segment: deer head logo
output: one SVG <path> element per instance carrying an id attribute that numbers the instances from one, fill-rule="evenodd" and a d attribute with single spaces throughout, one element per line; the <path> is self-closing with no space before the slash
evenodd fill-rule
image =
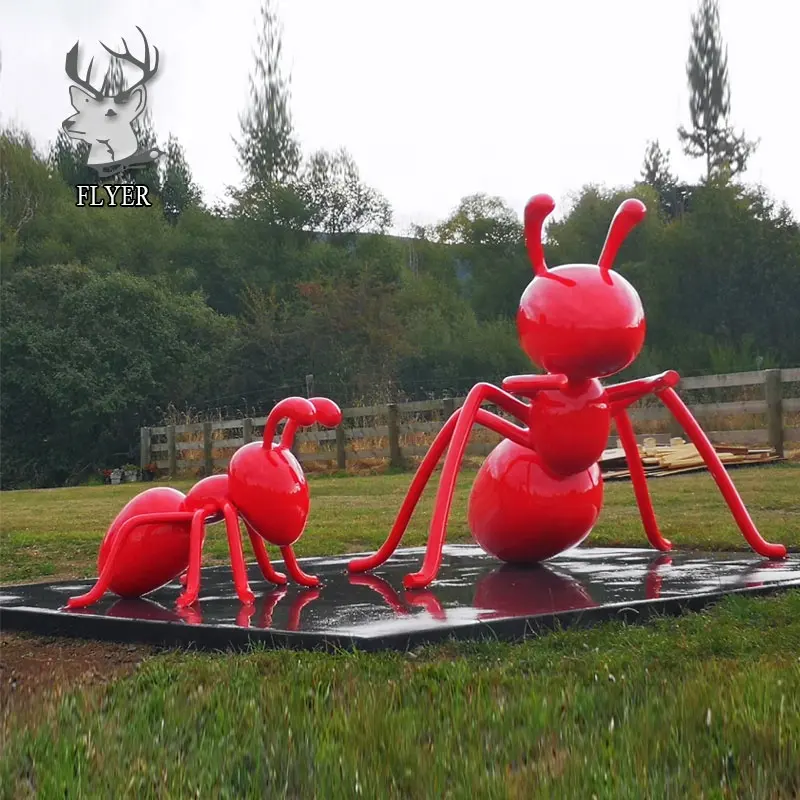
<path id="1" fill-rule="evenodd" d="M 110 96 L 91 85 L 93 58 L 89 63 L 85 78 L 81 78 L 78 71 L 78 41 L 67 54 L 65 66 L 67 76 L 76 84 L 70 87 L 71 103 L 76 112 L 62 122 L 62 127 L 70 138 L 86 142 L 91 146 L 86 163 L 102 177 L 110 177 L 123 170 L 147 165 L 163 154 L 157 148 L 141 151 L 133 124 L 145 110 L 147 102 L 146 83 L 151 80 L 158 70 L 159 56 L 158 49 L 153 46 L 154 58 L 151 64 L 150 46 L 143 31 L 136 26 L 144 41 L 145 51 L 143 61 L 134 57 L 123 38 L 124 53 L 115 52 L 101 42 L 102 46 L 112 57 L 131 64 L 143 71 L 140 79 L 130 87 Z"/>

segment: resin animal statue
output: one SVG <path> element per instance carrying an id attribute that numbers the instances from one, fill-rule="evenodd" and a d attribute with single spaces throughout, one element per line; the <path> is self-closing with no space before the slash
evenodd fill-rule
<path id="1" fill-rule="evenodd" d="M 185 588 L 177 602 L 178 608 L 188 608 L 197 601 L 200 587 L 201 559 L 206 525 L 224 521 L 228 540 L 234 584 L 240 602 L 251 605 L 255 599 L 248 583 L 238 519 L 243 521 L 264 579 L 279 585 L 287 584 L 287 577 L 273 569 L 264 542 L 279 547 L 288 573 L 299 585 L 317 587 L 320 579 L 302 572 L 292 548 L 304 531 L 310 507 L 309 490 L 302 468 L 290 450 L 297 427 L 318 423 L 331 428 L 341 423 L 341 410 L 328 398 L 289 397 L 278 403 L 267 417 L 262 440 L 246 444 L 233 454 L 226 473 L 202 478 L 186 495 L 171 487 L 153 487 L 136 496 L 121 510 L 103 539 L 98 556 L 99 579 L 87 594 L 68 599 L 67 608 L 80 608 L 95 603 L 109 590 L 124 598 L 141 597 L 185 574 Z M 279 443 L 274 442 L 279 423 L 286 420 Z"/>
<path id="2" fill-rule="evenodd" d="M 543 561 L 581 543 L 591 532 L 603 505 L 603 483 L 598 462 L 606 448 L 613 419 L 629 464 L 635 496 L 649 543 L 661 552 L 672 548 L 658 528 L 627 407 L 646 395 L 655 394 L 670 411 L 701 454 L 747 542 L 759 555 L 774 559 L 786 557 L 786 547 L 763 540 L 708 438 L 674 389 L 681 377 L 674 371 L 604 387 L 600 380 L 621 372 L 635 361 L 645 340 L 645 316 L 639 294 L 625 278 L 611 268 L 616 254 L 629 233 L 646 215 L 645 205 L 637 199 L 624 200 L 615 214 L 597 264 L 570 264 L 551 269 L 546 265 L 542 243 L 542 225 L 556 205 L 546 194 L 534 196 L 525 208 L 524 235 L 535 276 L 522 294 L 516 319 L 521 348 L 544 373 L 506 377 L 501 387 L 479 382 L 440 431 L 418 469 L 387 540 L 375 554 L 349 561 L 350 572 L 370 571 L 386 561 L 397 548 L 427 482 L 445 452 L 422 569 L 403 578 L 406 588 L 422 588 L 437 579 L 454 490 L 472 426 L 477 423 L 505 437 L 479 469 L 468 502 L 468 523 L 474 539 L 487 552 L 508 563 L 529 564 Z M 512 422 L 482 407 L 485 402 L 501 408 L 519 423 Z"/>

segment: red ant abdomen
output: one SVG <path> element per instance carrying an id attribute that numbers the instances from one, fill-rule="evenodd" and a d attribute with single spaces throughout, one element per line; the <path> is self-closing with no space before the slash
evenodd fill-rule
<path id="1" fill-rule="evenodd" d="M 600 513 L 603 502 L 603 486 L 600 468 L 597 463 L 574 474 L 558 475 L 547 467 L 539 453 L 505 439 L 488 456 L 478 472 L 469 498 L 468 521 L 473 537 L 484 550 L 509 563 L 528 564 L 540 562 L 579 544 L 589 535 Z"/>
<path id="2" fill-rule="evenodd" d="M 129 537 L 122 546 L 115 563 L 124 563 L 125 568 L 116 570 L 110 584 L 110 590 L 122 597 L 140 597 L 175 579 L 186 569 L 189 559 L 189 525 L 177 522 L 145 522 L 137 529 L 136 536 Z M 184 511 L 185 494 L 170 487 L 154 487 L 139 494 L 126 504 L 109 528 L 99 550 L 98 561 L 98 571 L 102 572 L 116 534 L 126 521 L 141 514 L 155 514 Z"/>

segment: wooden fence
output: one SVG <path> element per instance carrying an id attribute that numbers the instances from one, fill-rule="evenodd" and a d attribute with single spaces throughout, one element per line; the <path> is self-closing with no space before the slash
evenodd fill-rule
<path id="1" fill-rule="evenodd" d="M 770 445 L 782 456 L 786 444 L 800 441 L 800 368 L 756 371 L 686 378 L 676 387 L 713 441 L 727 444 Z M 445 399 L 343 409 L 343 422 L 335 431 L 316 427 L 296 435 L 295 454 L 302 463 L 317 462 L 343 470 L 351 460 L 385 459 L 396 468 L 426 454 L 432 437 L 465 398 Z M 190 470 L 203 474 L 225 469 L 235 449 L 262 436 L 266 417 L 213 421 L 141 429 L 141 468 L 152 463 L 171 476 Z M 669 413 L 656 398 L 651 396 L 630 407 L 632 421 L 649 427 L 647 434 L 662 441 L 683 434 Z M 474 434 L 467 451 L 470 456 L 487 455 L 500 438 L 492 433 L 482 441 Z M 738 429 L 713 429 L 720 421 L 741 425 Z M 614 431 L 608 445 L 615 446 Z M 486 406 L 505 416 L 501 410 Z"/>

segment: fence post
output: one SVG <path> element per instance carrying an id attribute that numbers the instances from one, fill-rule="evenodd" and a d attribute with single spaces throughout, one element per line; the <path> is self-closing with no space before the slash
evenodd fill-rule
<path id="1" fill-rule="evenodd" d="M 151 458 L 151 433 L 149 427 L 142 427 L 140 430 L 140 468 L 143 474 L 148 464 L 150 464 Z M 144 476 L 140 479 L 144 480 Z"/>
<path id="2" fill-rule="evenodd" d="M 248 444 L 253 441 L 252 426 L 252 418 L 245 418 L 242 425 L 243 431 L 243 444 Z"/>
<path id="3" fill-rule="evenodd" d="M 768 442 L 771 447 L 775 449 L 777 455 L 784 457 L 784 442 L 781 369 L 767 369 L 765 373 L 765 397 L 767 409 L 767 420 Z"/>
<path id="4" fill-rule="evenodd" d="M 387 405 L 388 417 L 388 422 L 390 461 L 390 466 L 400 468 L 403 466 L 402 452 L 400 448 L 399 437 L 398 411 L 397 404 L 393 403 Z"/>
<path id="5" fill-rule="evenodd" d="M 175 478 L 177 474 L 177 458 L 176 451 L 175 424 L 167 425 L 168 469 L 170 479 L 171 478 Z"/>
<path id="6" fill-rule="evenodd" d="M 343 422 L 335 429 L 336 441 L 336 448 L 337 468 L 341 470 L 346 470 L 346 437 Z"/>
<path id="7" fill-rule="evenodd" d="M 203 423 L 203 443 L 205 476 L 213 475 L 213 430 L 211 421 L 207 421 Z"/>
<path id="8" fill-rule="evenodd" d="M 446 422 L 452 415 L 455 411 L 455 402 L 454 398 L 447 397 L 442 400 L 443 408 L 443 412 L 444 418 L 443 422 Z"/>
<path id="9" fill-rule="evenodd" d="M 300 464 L 301 459 L 300 448 L 299 433 L 298 431 L 293 438 L 290 448 L 291 453 L 297 460 Z"/>

